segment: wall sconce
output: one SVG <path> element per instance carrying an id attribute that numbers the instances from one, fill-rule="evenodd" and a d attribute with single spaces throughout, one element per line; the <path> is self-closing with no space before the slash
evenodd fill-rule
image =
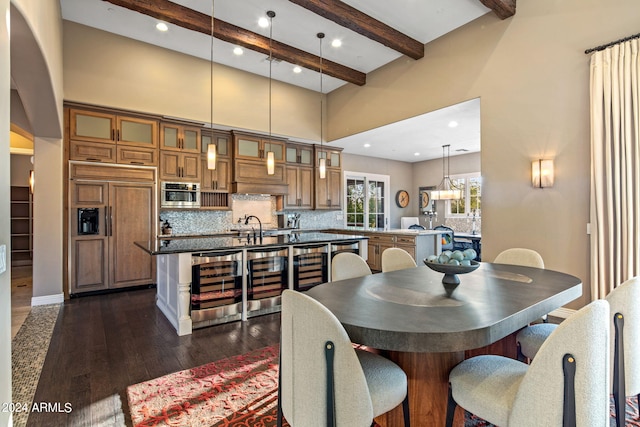
<path id="1" fill-rule="evenodd" d="M 275 162 L 274 153 L 273 151 L 269 151 L 268 153 L 267 151 L 267 174 L 270 175 L 274 175 L 275 171 Z"/>
<path id="2" fill-rule="evenodd" d="M 30 170 L 29 177 L 29 185 L 30 193 L 32 194 L 34 193 L 35 179 L 35 175 L 34 170 Z"/>
<path id="3" fill-rule="evenodd" d="M 544 160 L 540 159 L 532 162 L 532 184 L 534 188 L 543 188 L 552 187 L 554 183 L 554 161 L 551 159 Z"/>
<path id="4" fill-rule="evenodd" d="M 216 168 L 217 152 L 216 146 L 213 142 L 208 145 L 207 154 L 207 166 L 209 170 L 215 170 Z"/>

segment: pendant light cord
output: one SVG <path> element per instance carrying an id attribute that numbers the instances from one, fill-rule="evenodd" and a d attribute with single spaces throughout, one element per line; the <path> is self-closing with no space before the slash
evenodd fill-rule
<path id="1" fill-rule="evenodd" d="M 273 60 L 272 53 L 272 38 L 273 18 L 276 16 L 274 11 L 268 11 L 267 14 L 270 20 L 269 29 L 270 27 L 269 34 L 269 92 L 268 96 L 269 104 L 269 135 L 270 143 L 271 145 L 272 129 L 272 64 Z"/>
<path id="2" fill-rule="evenodd" d="M 213 101 L 214 95 L 213 96 L 214 89 L 213 91 L 214 85 L 214 78 L 213 74 L 214 70 L 213 66 L 214 44 L 214 18 L 215 0 L 212 0 L 211 26 L 210 56 L 211 57 L 210 66 L 210 83 L 211 87 L 210 94 L 210 126 L 213 130 Z"/>
<path id="3" fill-rule="evenodd" d="M 323 62 L 322 45 L 322 41 L 325 36 L 325 33 L 318 33 L 317 36 L 319 40 L 320 66 L 319 70 L 320 74 L 320 119 L 321 117 L 320 126 L 320 135 L 321 149 L 323 144 Z"/>

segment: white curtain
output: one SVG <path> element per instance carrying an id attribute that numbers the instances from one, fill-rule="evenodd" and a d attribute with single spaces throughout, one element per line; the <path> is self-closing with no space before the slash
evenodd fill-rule
<path id="1" fill-rule="evenodd" d="M 640 79 L 639 73 L 640 63 L 638 52 L 640 43 L 638 39 L 633 39 L 593 53 L 591 60 L 591 193 L 590 201 L 591 229 L 591 299 L 602 298 L 625 280 L 640 274 Z"/>

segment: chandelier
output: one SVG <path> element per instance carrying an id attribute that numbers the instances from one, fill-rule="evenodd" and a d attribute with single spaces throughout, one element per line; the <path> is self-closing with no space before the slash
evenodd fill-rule
<path id="1" fill-rule="evenodd" d="M 442 180 L 435 190 L 431 191 L 431 200 L 458 200 L 462 198 L 462 192 L 451 180 L 449 176 L 449 153 L 450 145 L 448 144 L 443 146 L 443 178 Z"/>

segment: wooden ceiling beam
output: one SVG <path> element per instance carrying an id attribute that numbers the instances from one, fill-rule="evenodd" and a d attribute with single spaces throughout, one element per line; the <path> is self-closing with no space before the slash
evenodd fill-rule
<path id="1" fill-rule="evenodd" d="M 516 11 L 516 0 L 480 0 L 482 4 L 493 11 L 499 18 L 503 20 L 510 17 L 515 15 Z"/>
<path id="2" fill-rule="evenodd" d="M 103 0 L 115 5 L 123 7 L 184 28 L 211 36 L 211 16 L 166 0 Z M 214 26 L 213 37 L 269 56 L 269 38 L 234 25 L 214 18 Z M 272 39 L 271 48 L 272 57 L 315 71 L 320 71 L 320 57 L 277 41 Z M 361 86 L 366 84 L 366 74 L 356 70 L 322 58 L 323 73 L 341 80 Z"/>
<path id="3" fill-rule="evenodd" d="M 291 2 L 315 13 L 320 16 L 390 48 L 417 60 L 424 56 L 424 44 L 371 17 L 343 2 L 338 0 L 288 0 Z"/>

